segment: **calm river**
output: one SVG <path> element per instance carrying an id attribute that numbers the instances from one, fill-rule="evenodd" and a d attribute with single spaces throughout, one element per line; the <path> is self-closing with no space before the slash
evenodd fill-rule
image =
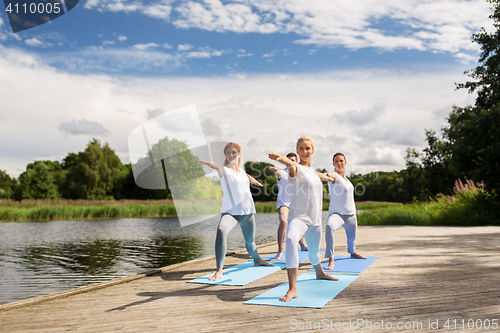
<path id="1" fill-rule="evenodd" d="M 149 270 L 201 257 L 214 255 L 215 231 L 220 217 L 217 216 L 206 221 L 180 228 L 177 218 L 150 218 L 68 221 L 38 222 L 0 222 L 0 304 L 2 304 L 53 293 L 136 274 Z M 278 218 L 276 213 L 270 214 L 256 214 L 256 245 L 264 244 L 276 241 Z M 228 235 L 228 252 L 244 248 L 244 240 L 238 225 Z M 327 212 L 323 212 L 325 223 Z"/>

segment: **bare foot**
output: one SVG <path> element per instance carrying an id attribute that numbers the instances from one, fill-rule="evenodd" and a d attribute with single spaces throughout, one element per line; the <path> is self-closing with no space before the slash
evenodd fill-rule
<path id="1" fill-rule="evenodd" d="M 222 275 L 222 269 L 217 269 L 217 270 L 213 276 L 211 277 L 209 277 L 209 281 L 218 281 Z"/>
<path id="2" fill-rule="evenodd" d="M 274 265 L 262 259 L 260 259 L 260 260 L 256 262 L 254 260 L 254 265 L 257 266 L 274 266 Z"/>
<path id="3" fill-rule="evenodd" d="M 280 260 L 283 254 L 283 251 L 279 252 L 275 255 L 273 259 L 276 260 Z"/>
<path id="4" fill-rule="evenodd" d="M 282 297 L 278 300 L 285 302 L 287 302 L 293 299 L 298 297 L 297 291 L 289 289 L 287 293 Z"/>
<path id="5" fill-rule="evenodd" d="M 329 262 L 328 264 L 325 268 L 325 270 L 333 270 L 335 266 L 334 264 L 334 260 L 333 258 L 329 258 Z"/>
<path id="6" fill-rule="evenodd" d="M 338 281 L 338 279 L 334 277 L 333 277 L 328 274 L 324 272 L 322 272 L 322 274 L 317 272 L 316 274 L 316 278 L 319 279 L 329 280 L 334 281 Z"/>
<path id="7" fill-rule="evenodd" d="M 367 259 L 367 258 L 357 253 L 353 253 L 352 255 L 351 253 L 351 258 L 362 259 Z"/>

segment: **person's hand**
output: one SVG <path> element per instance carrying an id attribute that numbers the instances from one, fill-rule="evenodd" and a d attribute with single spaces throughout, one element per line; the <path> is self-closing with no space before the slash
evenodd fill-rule
<path id="1" fill-rule="evenodd" d="M 269 153 L 269 158 L 273 160 L 277 160 L 280 156 L 279 154 Z"/>
<path id="2" fill-rule="evenodd" d="M 337 176 L 334 174 L 328 173 L 324 174 L 329 178 L 329 182 L 330 181 L 333 183 L 335 183 L 337 179 Z"/>

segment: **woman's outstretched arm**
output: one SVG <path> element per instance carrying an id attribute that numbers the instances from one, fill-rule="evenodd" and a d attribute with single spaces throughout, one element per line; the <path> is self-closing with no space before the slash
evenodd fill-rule
<path id="1" fill-rule="evenodd" d="M 264 186 L 254 178 L 248 174 L 247 175 L 247 176 L 251 184 L 255 186 L 262 187 Z"/>
<path id="2" fill-rule="evenodd" d="M 273 160 L 277 161 L 283 164 L 287 167 L 290 177 L 294 177 L 297 173 L 297 165 L 296 163 L 285 156 L 278 155 L 280 154 L 269 153 L 269 158 Z"/>
<path id="3" fill-rule="evenodd" d="M 321 180 L 326 182 L 331 181 L 333 183 L 335 183 L 337 178 L 335 174 L 325 173 L 316 172 Z"/>
<path id="4" fill-rule="evenodd" d="M 215 162 L 211 161 L 203 161 L 199 160 L 198 163 L 204 165 L 205 165 L 217 171 L 220 177 L 222 177 L 225 173 L 224 167 L 221 165 Z"/>
<path id="5" fill-rule="evenodd" d="M 278 181 L 283 177 L 283 171 L 275 167 L 270 167 L 268 168 L 274 172 L 276 176 Z"/>

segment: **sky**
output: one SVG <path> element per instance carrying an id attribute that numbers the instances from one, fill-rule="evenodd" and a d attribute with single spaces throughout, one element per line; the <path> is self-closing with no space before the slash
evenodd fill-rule
<path id="1" fill-rule="evenodd" d="M 347 172 L 362 173 L 405 169 L 406 148 L 421 150 L 426 146 L 425 129 L 440 132 L 452 107 L 473 104 L 476 96 L 455 88 L 455 83 L 470 80 L 463 72 L 476 66 L 480 48 L 471 41 L 471 35 L 482 27 L 491 32 L 490 4 L 483 0 L 366 0 L 360 1 L 292 0 L 182 1 L 160 0 L 81 0 L 72 10 L 51 22 L 13 34 L 6 12 L 0 10 L 0 168 L 15 178 L 26 169 L 26 165 L 36 160 L 62 160 L 68 153 L 82 151 L 93 138 L 109 143 L 124 163 L 129 163 L 128 137 L 135 129 L 156 116 L 195 104 L 206 141 L 233 141 L 241 144 L 244 160 L 273 162 L 267 158 L 269 152 L 284 154 L 295 150 L 296 138 L 307 134 L 315 140 L 313 166 L 333 171 L 331 159 L 335 152 L 344 152 L 348 165 Z"/>

